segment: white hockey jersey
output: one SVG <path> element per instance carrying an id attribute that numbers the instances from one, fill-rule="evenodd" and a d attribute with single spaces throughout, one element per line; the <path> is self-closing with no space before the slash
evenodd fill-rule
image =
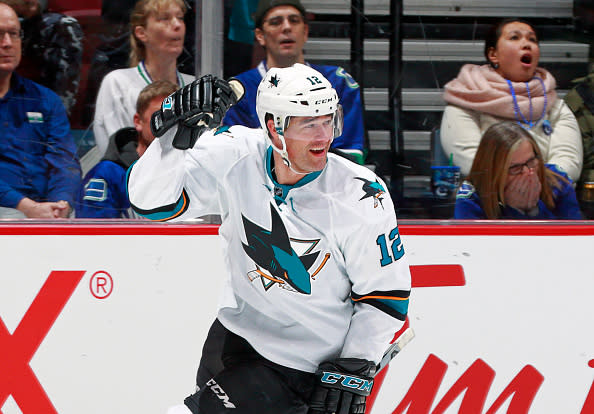
<path id="1" fill-rule="evenodd" d="M 325 170 L 304 176 L 297 184 L 290 186 L 276 184 L 271 171 L 272 150 L 263 130 L 235 126 L 221 128 L 203 134 L 192 149 L 181 151 L 171 147 L 175 127 L 153 143 L 128 173 L 128 191 L 132 206 L 139 213 L 154 220 L 179 220 L 217 213 L 223 218 L 220 230 L 228 273 L 219 305 L 218 318 L 225 327 L 245 339 L 264 357 L 278 364 L 313 373 L 321 362 L 339 357 L 364 358 L 378 363 L 394 335 L 402 326 L 407 313 L 410 288 L 410 273 L 403 245 L 399 235 L 393 204 L 382 180 L 368 169 L 329 153 Z"/>

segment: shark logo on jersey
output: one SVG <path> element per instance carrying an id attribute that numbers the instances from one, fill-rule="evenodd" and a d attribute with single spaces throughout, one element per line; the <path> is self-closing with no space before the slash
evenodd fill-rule
<path id="1" fill-rule="evenodd" d="M 242 215 L 247 244 L 242 243 L 245 253 L 256 263 L 257 269 L 247 274 L 251 281 L 260 278 L 266 290 L 276 283 L 285 288 L 305 294 L 311 294 L 311 281 L 324 265 L 331 254 L 327 253 L 321 265 L 310 275 L 309 270 L 318 257 L 320 251 L 312 252 L 320 240 L 301 240 L 289 238 L 286 228 L 275 207 L 271 203 L 270 207 L 272 220 L 271 230 L 267 230 L 250 221 Z M 296 250 L 302 251 L 299 254 Z"/>
<path id="2" fill-rule="evenodd" d="M 360 177 L 354 177 L 364 182 L 362 188 L 365 193 L 360 199 L 361 200 L 371 197 L 373 197 L 374 208 L 378 208 L 377 207 L 379 203 L 383 209 L 383 200 L 382 195 L 386 192 L 382 185 L 378 181 L 372 182 L 364 178 Z"/>

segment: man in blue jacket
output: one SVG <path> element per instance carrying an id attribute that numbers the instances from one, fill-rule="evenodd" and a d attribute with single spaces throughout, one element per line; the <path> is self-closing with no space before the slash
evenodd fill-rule
<path id="1" fill-rule="evenodd" d="M 306 63 L 304 57 L 304 46 L 308 38 L 309 28 L 306 19 L 306 12 L 299 0 L 260 0 L 254 17 L 256 41 L 265 49 L 266 57 L 257 67 L 235 76 L 245 87 L 245 94 L 242 100 L 229 109 L 223 121 L 224 125 L 243 125 L 254 129 L 260 126 L 256 112 L 256 92 L 260 82 L 269 68 L 278 67 L 289 67 L 296 63 L 307 64 L 319 72 L 329 81 L 337 92 L 344 112 L 344 125 L 342 135 L 334 139 L 332 146 L 334 151 L 361 164 L 364 160 L 364 132 L 363 111 L 359 85 L 343 68 L 335 66 L 317 65 Z"/>
<path id="2" fill-rule="evenodd" d="M 22 31 L 17 15 L 10 6 L 0 3 L 0 208 L 0 217 L 25 218 L 66 218 L 71 213 L 81 180 L 81 172 L 74 141 L 70 133 L 70 126 L 64 106 L 58 96 L 50 90 L 15 73 L 21 59 L 22 41 Z"/>

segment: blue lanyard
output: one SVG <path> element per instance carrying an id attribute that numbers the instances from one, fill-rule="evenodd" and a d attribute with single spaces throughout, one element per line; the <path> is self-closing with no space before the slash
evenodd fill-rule
<path id="1" fill-rule="evenodd" d="M 548 102 L 547 101 L 547 97 L 546 88 L 543 80 L 539 77 L 535 77 L 532 79 L 538 79 L 541 84 L 543 89 L 544 103 L 543 109 L 540 117 L 535 121 L 533 121 L 533 110 L 532 99 L 530 94 L 529 83 L 525 81 L 527 93 L 529 101 L 529 114 L 530 120 L 528 121 L 524 116 L 520 109 L 512 82 L 508 79 L 506 79 L 512 96 L 514 108 L 514 112 L 516 119 L 520 126 L 526 129 L 530 129 L 537 124 L 540 120 L 544 118 Z"/>

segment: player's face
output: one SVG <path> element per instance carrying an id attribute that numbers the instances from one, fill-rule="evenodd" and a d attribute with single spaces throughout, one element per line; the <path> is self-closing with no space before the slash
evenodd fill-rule
<path id="1" fill-rule="evenodd" d="M 20 37 L 14 34 L 20 34 L 21 27 L 17 15 L 10 6 L 0 3 L 0 35 L 2 36 L 0 39 L 0 75 L 7 75 L 13 72 L 19 65 L 21 58 L 21 51 L 22 41 Z"/>
<path id="2" fill-rule="evenodd" d="M 533 77 L 539 62 L 540 52 L 537 36 L 529 25 L 519 22 L 512 22 L 507 24 L 503 27 L 495 49 L 491 49 L 489 56 L 491 62 L 499 65 L 496 71 L 505 78 L 515 82 L 524 82 L 528 81 Z"/>
<path id="3" fill-rule="evenodd" d="M 155 13 L 150 14 L 145 27 L 139 26 L 134 29 L 137 36 L 145 45 L 147 52 L 147 56 L 153 56 L 156 58 L 170 57 L 177 58 L 183 50 L 186 27 L 184 21 L 184 13 L 178 4 L 171 2 L 166 6 Z"/>
<path id="4" fill-rule="evenodd" d="M 321 170 L 325 167 L 327 160 L 327 154 L 333 138 L 334 129 L 333 124 L 333 119 L 331 115 L 326 115 L 315 117 L 291 117 L 289 124 L 284 133 L 288 156 L 292 167 L 296 171 L 302 173 L 307 173 Z"/>
<path id="5" fill-rule="evenodd" d="M 270 62 L 268 67 L 290 65 L 297 62 L 302 62 L 303 58 L 303 49 L 308 37 L 308 26 L 304 21 L 299 10 L 291 6 L 280 6 L 272 8 L 264 17 L 262 27 L 255 30 L 255 35 L 258 43 L 266 49 L 267 58 Z"/>
<path id="6" fill-rule="evenodd" d="M 147 108 L 142 114 L 136 114 L 134 118 L 135 129 L 138 131 L 138 141 L 137 152 L 139 156 L 142 156 L 143 154 L 154 139 L 154 137 L 150 128 L 150 121 L 152 114 L 161 108 L 161 104 L 167 95 L 159 96 L 152 99 Z"/>

